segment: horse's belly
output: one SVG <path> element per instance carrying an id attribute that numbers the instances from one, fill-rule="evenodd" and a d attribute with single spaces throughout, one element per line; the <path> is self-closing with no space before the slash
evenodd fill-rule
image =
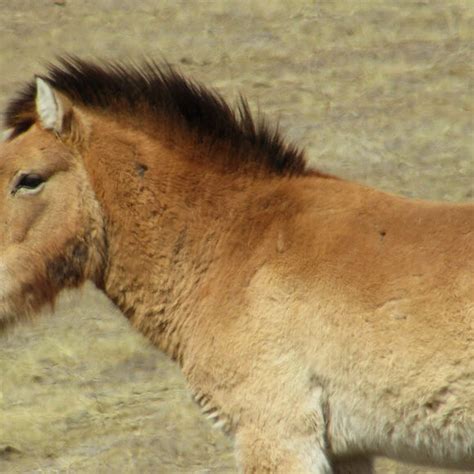
<path id="1" fill-rule="evenodd" d="M 474 413 L 466 413 L 464 409 L 454 410 L 448 415 L 442 412 L 436 413 L 422 405 L 412 410 L 404 408 L 401 403 L 398 414 L 392 407 L 371 409 L 369 399 L 366 410 L 361 409 L 361 405 L 354 396 L 352 401 L 330 403 L 330 419 L 328 425 L 328 439 L 330 448 L 334 456 L 344 457 L 348 455 L 368 453 L 419 464 L 442 466 L 448 468 L 474 469 Z"/>

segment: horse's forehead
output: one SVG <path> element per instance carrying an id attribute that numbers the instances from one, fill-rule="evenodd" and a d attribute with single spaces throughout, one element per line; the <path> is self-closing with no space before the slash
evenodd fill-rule
<path id="1" fill-rule="evenodd" d="M 32 150 L 31 144 L 29 145 L 25 142 L 24 138 L 21 134 L 20 136 L 16 137 L 11 140 L 4 141 L 0 142 L 0 158 L 3 162 L 8 161 L 13 159 L 17 159 L 27 154 L 27 150 Z"/>
<path id="2" fill-rule="evenodd" d="M 44 155 L 54 155 L 55 151 L 59 150 L 58 145 L 53 137 L 48 137 L 48 133 L 37 133 L 29 131 L 10 140 L 0 142 L 0 167 L 4 167 L 10 164 L 21 164 L 23 161 L 25 165 L 29 162 L 37 162 L 43 159 Z"/>

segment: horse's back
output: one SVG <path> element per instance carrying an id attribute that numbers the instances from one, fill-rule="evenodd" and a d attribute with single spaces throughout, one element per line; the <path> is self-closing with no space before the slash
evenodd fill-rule
<path id="1" fill-rule="evenodd" d="M 363 449 L 423 461 L 416 452 L 424 451 L 431 456 L 448 459 L 446 452 L 453 453 L 452 464 L 473 455 L 473 443 L 464 441 L 474 434 L 474 207 L 470 205 L 428 203 L 400 198 L 347 183 L 326 181 L 315 195 L 313 207 L 309 205 L 294 223 L 295 234 L 303 236 L 298 247 L 300 271 L 293 267 L 293 277 L 301 278 L 303 290 L 296 295 L 290 328 L 296 338 L 295 347 L 303 348 L 314 374 L 324 387 L 331 416 L 333 450 Z M 292 278 L 290 273 L 284 271 L 284 280 Z"/>

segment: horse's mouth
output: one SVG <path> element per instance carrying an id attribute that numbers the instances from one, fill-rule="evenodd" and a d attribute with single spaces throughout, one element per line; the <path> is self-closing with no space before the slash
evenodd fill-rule
<path id="1" fill-rule="evenodd" d="M 0 311 L 0 337 L 7 332 L 8 329 L 14 327 L 18 321 L 20 319 L 12 313 L 10 312 L 9 312 L 2 314 Z"/>

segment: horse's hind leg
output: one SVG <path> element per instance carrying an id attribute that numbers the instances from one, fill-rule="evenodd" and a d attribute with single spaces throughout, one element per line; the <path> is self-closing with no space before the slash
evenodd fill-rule
<path id="1" fill-rule="evenodd" d="M 334 474 L 374 474 L 373 459 L 366 457 L 361 457 L 359 458 L 353 458 L 342 461 L 335 461 L 333 465 L 333 470 Z"/>
<path id="2" fill-rule="evenodd" d="M 244 429 L 237 432 L 237 445 L 239 457 L 240 471 L 247 474 L 332 474 L 333 472 L 324 450 L 315 445 L 314 438 L 300 439 L 283 438 L 267 432 L 263 433 L 254 429 Z"/>

